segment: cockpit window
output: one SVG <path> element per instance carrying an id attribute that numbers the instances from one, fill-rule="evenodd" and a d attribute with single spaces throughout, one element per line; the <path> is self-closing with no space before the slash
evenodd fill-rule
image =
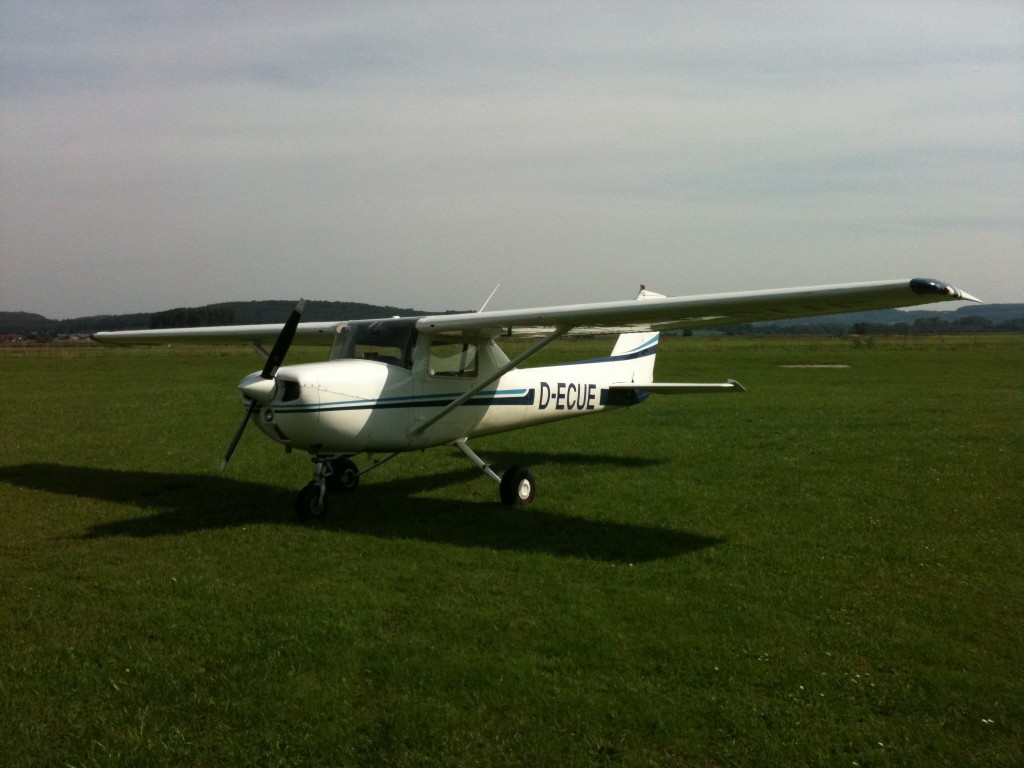
<path id="1" fill-rule="evenodd" d="M 407 321 L 375 321 L 361 322 L 355 321 L 340 329 L 336 336 L 330 359 L 355 359 L 370 360 L 405 368 L 411 368 L 412 351 L 415 335 L 414 318 Z"/>

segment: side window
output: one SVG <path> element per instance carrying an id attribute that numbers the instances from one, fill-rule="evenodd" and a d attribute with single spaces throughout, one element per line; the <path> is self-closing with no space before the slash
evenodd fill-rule
<path id="1" fill-rule="evenodd" d="M 476 377 L 478 372 L 478 347 L 474 344 L 452 341 L 435 340 L 430 342 L 430 375 L 437 377 L 454 377 L 467 378 Z"/>

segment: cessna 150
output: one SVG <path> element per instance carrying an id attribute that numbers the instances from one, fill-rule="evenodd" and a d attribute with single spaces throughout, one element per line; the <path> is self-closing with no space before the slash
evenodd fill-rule
<path id="1" fill-rule="evenodd" d="M 296 511 L 301 520 L 326 514 L 330 492 L 355 489 L 361 476 L 402 452 L 443 445 L 455 445 L 486 475 L 498 483 L 502 502 L 510 505 L 534 500 L 535 477 L 527 467 L 511 467 L 500 476 L 468 446 L 467 439 L 638 404 L 652 394 L 724 393 L 743 391 L 739 383 L 655 383 L 653 373 L 660 331 L 907 306 L 943 301 L 977 299 L 939 280 L 917 278 L 902 280 L 668 298 L 642 288 L 636 300 L 469 313 L 332 322 L 300 322 L 305 303 L 301 300 L 285 324 L 229 326 L 96 333 L 93 339 L 106 344 L 184 343 L 237 341 L 250 343 L 267 358 L 262 370 L 244 377 L 239 385 L 246 413 L 223 458 L 223 471 L 250 420 L 287 450 L 299 449 L 310 453 L 315 466 L 313 480 L 297 495 Z M 581 333 L 620 333 L 609 356 L 544 367 L 518 367 L 557 338 Z M 332 345 L 327 361 L 287 366 L 282 363 L 292 342 Z M 516 335 L 536 339 L 526 350 L 509 360 L 495 339 Z M 361 454 L 385 454 L 360 468 L 352 459 Z M 262 346 L 274 342 L 269 354 Z"/>

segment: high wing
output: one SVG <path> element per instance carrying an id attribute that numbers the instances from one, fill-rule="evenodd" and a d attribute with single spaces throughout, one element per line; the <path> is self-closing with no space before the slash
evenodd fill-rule
<path id="1" fill-rule="evenodd" d="M 932 279 L 909 279 L 678 297 L 649 297 L 642 301 L 633 300 L 504 311 L 494 311 L 421 317 L 416 324 L 418 331 L 431 334 L 500 335 L 538 334 L 555 329 L 563 332 L 585 329 L 595 332 L 653 331 L 713 327 L 743 323 L 911 306 L 942 301 L 980 300 L 944 282 Z"/>
<path id="2" fill-rule="evenodd" d="M 946 283 L 934 279 L 917 278 L 898 280 L 675 297 L 649 297 L 645 299 L 510 310 L 423 316 L 415 320 L 417 331 L 431 335 L 456 335 L 486 337 L 505 335 L 561 335 L 572 332 L 596 333 L 688 329 L 909 306 L 955 300 L 980 301 L 974 297 Z M 282 323 L 94 333 L 93 339 L 106 344 L 203 343 L 247 342 L 256 345 L 272 344 L 282 328 Z M 294 343 L 331 345 L 342 321 L 298 323 Z"/>

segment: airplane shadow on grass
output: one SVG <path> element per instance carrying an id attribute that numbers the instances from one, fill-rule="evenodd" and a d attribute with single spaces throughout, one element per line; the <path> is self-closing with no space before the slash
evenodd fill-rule
<path id="1" fill-rule="evenodd" d="M 532 505 L 510 507 L 495 503 L 413 497 L 426 490 L 479 477 L 475 468 L 372 484 L 365 483 L 353 493 L 332 494 L 329 514 L 314 526 L 319 530 L 346 532 L 388 539 L 408 539 L 459 546 L 539 553 L 612 562 L 633 563 L 674 557 L 715 545 L 723 540 L 666 528 L 593 520 L 544 510 Z M 94 524 L 82 536 L 88 538 L 121 536 L 142 537 L 186 534 L 194 531 L 262 524 L 299 524 L 293 516 L 295 490 L 216 475 L 161 473 L 39 463 L 0 467 L 0 481 L 16 486 L 152 510 L 152 514 Z M 604 463 L 603 457 L 580 455 L 532 456 L 532 462 Z M 502 454 L 503 462 L 516 459 L 514 454 Z M 617 457 L 615 464 L 630 463 Z"/>

